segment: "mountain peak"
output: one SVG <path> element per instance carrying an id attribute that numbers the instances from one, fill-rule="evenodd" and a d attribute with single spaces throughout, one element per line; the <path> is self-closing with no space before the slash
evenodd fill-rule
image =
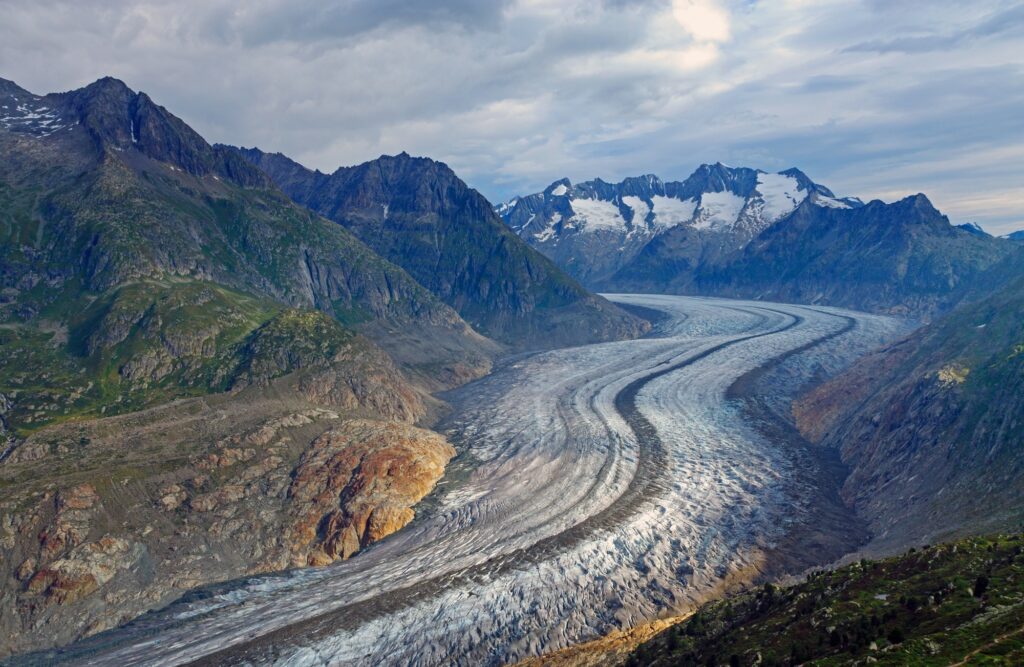
<path id="1" fill-rule="evenodd" d="M 125 82 L 117 78 L 110 76 L 104 76 L 89 84 L 82 89 L 85 90 L 103 90 L 121 92 L 126 92 L 130 94 L 135 93 L 129 88 Z"/>
<path id="2" fill-rule="evenodd" d="M 183 121 L 152 100 L 146 93 L 135 92 L 119 79 L 107 75 L 80 89 L 17 101 L 23 118 L 5 118 L 4 128 L 16 131 L 30 132 L 41 138 L 49 137 L 59 131 L 77 126 L 90 137 L 99 155 L 140 154 L 184 172 L 200 177 L 213 174 L 243 186 L 265 187 L 269 183 L 260 171 L 232 153 L 212 146 Z M 20 97 L 23 92 L 11 81 L 0 84 L 10 96 Z M 68 133 L 62 132 L 50 140 L 59 141 Z"/>
<path id="3" fill-rule="evenodd" d="M 562 178 L 551 183 L 543 192 L 544 195 L 553 196 L 565 196 L 573 187 L 569 178 Z"/>
<path id="4" fill-rule="evenodd" d="M 23 94 L 26 95 L 32 95 L 30 92 L 22 88 L 13 81 L 0 77 L 0 94 L 13 95 Z"/>
<path id="5" fill-rule="evenodd" d="M 918 193 L 907 197 L 897 203 L 906 203 L 926 215 L 941 215 L 926 195 L 922 193 Z"/>

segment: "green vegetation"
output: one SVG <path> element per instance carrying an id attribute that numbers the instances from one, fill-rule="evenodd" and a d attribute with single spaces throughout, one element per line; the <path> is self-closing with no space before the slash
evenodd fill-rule
<path id="1" fill-rule="evenodd" d="M 208 282 L 169 280 L 136 282 L 113 289 L 96 297 L 81 297 L 59 307 L 74 314 L 67 324 L 41 317 L 31 324 L 7 324 L 0 327 L 0 392 L 13 403 L 6 417 L 16 433 L 24 434 L 54 422 L 137 410 L 171 400 L 226 390 L 236 386 L 264 382 L 302 367 L 328 363 L 351 342 L 354 335 L 323 312 L 291 309 L 264 298 L 255 297 Z"/>
<path id="2" fill-rule="evenodd" d="M 290 309 L 281 313 L 256 330 L 235 356 L 239 359 L 239 365 L 232 375 L 232 385 L 262 383 L 296 369 L 325 365 L 353 343 L 354 334 L 320 311 Z"/>
<path id="3" fill-rule="evenodd" d="M 804 583 L 782 589 L 770 583 L 756 591 L 703 606 L 688 620 L 673 627 L 638 648 L 629 659 L 628 665 L 839 665 L 862 664 L 897 665 L 951 665 L 967 658 L 969 664 L 1024 665 L 1024 535 L 975 538 L 920 550 L 913 549 L 901 556 L 879 561 L 863 561 L 837 570 L 812 573 Z"/>

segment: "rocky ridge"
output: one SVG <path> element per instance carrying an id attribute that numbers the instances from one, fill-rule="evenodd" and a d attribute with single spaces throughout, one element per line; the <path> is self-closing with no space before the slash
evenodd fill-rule
<path id="1" fill-rule="evenodd" d="M 859 200 L 839 198 L 795 168 L 774 174 L 747 168 L 733 168 L 719 163 L 702 165 L 684 181 L 664 181 L 651 173 L 610 184 L 600 179 L 574 184 L 566 178 L 552 183 L 543 192 L 514 199 L 497 207 L 499 214 L 514 231 L 587 285 L 613 284 L 617 272 L 629 273 L 628 267 L 655 238 L 678 227 L 689 229 L 701 261 L 710 261 L 742 245 L 792 211 L 805 199 L 825 207 L 849 208 L 861 205 Z"/>

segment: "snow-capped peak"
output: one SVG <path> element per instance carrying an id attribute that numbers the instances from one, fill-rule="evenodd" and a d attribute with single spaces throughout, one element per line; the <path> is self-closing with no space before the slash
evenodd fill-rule
<path id="1" fill-rule="evenodd" d="M 627 178 L 616 184 L 597 179 L 575 184 L 564 178 L 554 182 L 539 193 L 514 199 L 496 208 L 497 212 L 522 237 L 556 244 L 567 235 L 578 234 L 612 235 L 622 239 L 654 236 L 676 226 L 690 226 L 705 233 L 731 233 L 748 240 L 790 214 L 805 200 L 821 207 L 848 208 L 861 205 L 858 200 L 836 198 L 830 190 L 817 184 L 796 168 L 774 173 L 740 167 L 731 167 L 718 163 L 701 165 L 684 181 L 664 181 L 652 174 Z"/>

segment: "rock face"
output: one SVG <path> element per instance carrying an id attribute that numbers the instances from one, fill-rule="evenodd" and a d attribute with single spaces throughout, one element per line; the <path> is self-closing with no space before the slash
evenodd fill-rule
<path id="1" fill-rule="evenodd" d="M 484 197 L 461 181 L 445 164 L 404 154 L 387 156 L 353 167 L 343 167 L 329 175 L 308 170 L 281 154 L 268 154 L 255 149 L 234 149 L 262 170 L 295 201 L 339 223 L 381 255 L 401 267 L 483 333 L 520 350 L 636 337 L 647 329 L 647 324 L 588 292 L 556 266 L 509 231 Z"/>
<path id="2" fill-rule="evenodd" d="M 575 185 L 566 180 L 556 182 L 540 193 L 515 199 L 497 209 L 513 230 L 591 288 L 607 291 L 718 295 L 804 303 L 824 303 L 872 311 L 929 317 L 1006 278 L 1006 264 L 1016 251 L 1012 245 L 969 226 L 954 227 L 921 194 L 892 204 L 837 197 L 795 168 L 777 174 L 720 165 L 703 165 L 683 182 L 664 182 L 651 174 L 612 185 L 599 180 Z"/>
<path id="3" fill-rule="evenodd" d="M 1024 461 L 1019 446 L 1024 438 L 1024 281 L 1018 279 L 988 298 L 959 308 L 903 340 L 863 359 L 846 372 L 809 393 L 792 407 L 798 426 L 808 439 L 839 450 L 851 470 L 843 488 L 843 497 L 871 522 L 874 548 L 880 551 L 962 535 L 1019 526 L 1024 514 Z"/>

